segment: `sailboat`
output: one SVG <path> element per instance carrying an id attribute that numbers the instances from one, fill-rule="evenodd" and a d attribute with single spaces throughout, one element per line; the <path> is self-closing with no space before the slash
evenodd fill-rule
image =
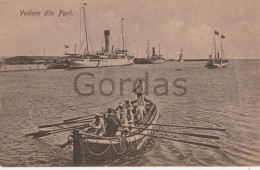
<path id="1" fill-rule="evenodd" d="M 220 54 L 218 50 L 217 52 L 216 36 L 220 35 L 219 34 L 218 30 L 217 32 L 216 30 L 214 33 L 214 60 L 212 56 L 213 55 L 209 55 L 209 62 L 204 66 L 210 69 L 218 68 L 222 68 L 227 67 L 227 66 L 229 62 L 225 57 L 225 56 L 222 44 L 222 39 L 225 39 L 225 36 L 223 35 L 221 35 L 220 40 Z"/>
<path id="2" fill-rule="evenodd" d="M 70 54 L 66 53 L 66 54 L 68 58 L 67 62 L 66 62 L 69 69 L 82 68 L 106 67 L 116 66 L 120 66 L 129 65 L 133 64 L 134 56 L 128 55 L 128 51 L 125 46 L 124 28 L 123 24 L 124 18 L 121 19 L 121 35 L 123 46 L 122 50 L 118 48 L 118 49 L 114 51 L 112 45 L 112 49 L 110 52 L 110 46 L 109 42 L 110 38 L 110 30 L 106 30 L 104 31 L 105 43 L 105 49 L 102 48 L 102 50 L 103 51 L 94 53 L 94 52 L 90 53 L 88 46 L 89 42 L 91 46 L 91 44 L 90 37 L 89 39 L 87 28 L 89 27 L 86 25 L 85 14 L 86 16 L 85 7 L 86 4 L 84 2 L 83 8 L 83 12 L 85 28 L 85 37 L 86 47 L 83 54 Z"/>

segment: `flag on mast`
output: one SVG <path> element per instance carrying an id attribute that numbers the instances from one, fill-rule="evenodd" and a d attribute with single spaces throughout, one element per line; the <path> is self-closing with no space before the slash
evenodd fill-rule
<path id="1" fill-rule="evenodd" d="M 65 48 L 69 48 L 69 46 L 65 45 Z"/>
<path id="2" fill-rule="evenodd" d="M 225 36 L 223 35 L 220 36 L 222 37 L 220 38 L 225 39 Z"/>
<path id="3" fill-rule="evenodd" d="M 83 3 L 83 5 L 87 5 L 87 3 Z"/>
<path id="4" fill-rule="evenodd" d="M 216 33 L 214 34 L 219 35 L 219 32 L 217 31 L 214 32 Z"/>

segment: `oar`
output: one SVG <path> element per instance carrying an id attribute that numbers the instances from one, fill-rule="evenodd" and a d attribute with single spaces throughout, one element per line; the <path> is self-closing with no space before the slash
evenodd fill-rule
<path id="1" fill-rule="evenodd" d="M 60 123 L 55 124 L 43 125 L 37 127 L 40 128 L 44 128 L 57 126 L 70 124 L 77 123 L 84 123 L 93 122 L 91 121 L 70 121 L 72 122 Z"/>
<path id="2" fill-rule="evenodd" d="M 86 115 L 88 116 L 83 116 L 69 119 L 63 120 L 63 122 L 66 122 L 75 120 L 89 117 L 94 117 L 94 115 Z"/>
<path id="3" fill-rule="evenodd" d="M 140 135 L 141 135 L 153 137 L 161 139 L 169 140 L 177 142 L 185 143 L 199 146 L 207 147 L 209 148 L 220 149 L 220 147 L 215 145 L 208 144 L 196 142 L 187 141 L 181 140 L 170 138 L 157 136 L 145 134 L 141 134 L 135 133 L 133 134 Z"/>
<path id="4" fill-rule="evenodd" d="M 64 120 L 63 123 L 67 123 L 71 122 L 80 121 L 90 120 L 94 118 L 95 117 L 90 117 L 86 118 L 83 118 L 79 120 L 75 120 L 71 121 L 73 120 L 67 121 Z"/>
<path id="5" fill-rule="evenodd" d="M 76 127 L 74 126 L 72 126 L 71 127 L 56 129 L 55 130 L 43 131 L 30 133 L 25 135 L 26 137 L 30 136 L 37 137 L 41 137 L 49 135 L 56 133 L 64 132 L 67 131 L 72 130 Z M 77 128 L 81 129 L 86 127 L 89 125 L 79 125 L 81 126 L 76 126 Z"/>
<path id="6" fill-rule="evenodd" d="M 167 124 L 149 124 L 143 123 L 139 123 L 137 124 L 150 125 L 160 126 L 175 127 L 189 128 L 196 129 L 210 130 L 221 131 L 226 131 L 226 129 L 213 128 L 199 127 L 184 126 L 175 125 Z"/>
<path id="7" fill-rule="evenodd" d="M 132 128 L 144 130 L 147 130 L 159 132 L 171 133 L 175 134 L 179 134 L 191 136 L 204 138 L 215 139 L 219 140 L 219 137 L 218 136 L 206 135 L 198 134 L 188 133 L 180 132 L 166 131 L 162 130 L 150 129 L 140 128 L 134 127 L 130 127 Z"/>

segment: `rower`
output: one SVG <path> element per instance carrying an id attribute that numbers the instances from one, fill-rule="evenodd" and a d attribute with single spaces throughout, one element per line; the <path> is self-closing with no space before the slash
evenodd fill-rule
<path id="1" fill-rule="evenodd" d="M 126 100 L 125 103 L 124 107 L 127 111 L 127 118 L 131 128 L 132 127 L 134 126 L 134 120 L 133 109 L 133 105 L 128 101 L 130 100 Z"/>
<path id="2" fill-rule="evenodd" d="M 121 114 L 122 114 L 126 115 L 127 113 L 127 112 L 124 106 L 122 106 L 124 105 L 120 103 L 118 109 L 118 111 L 121 118 Z"/>
<path id="3" fill-rule="evenodd" d="M 137 106 L 135 116 L 136 117 L 135 121 L 137 122 L 141 121 L 146 113 L 145 106 L 145 100 L 144 102 L 143 98 L 139 98 L 137 101 Z"/>
<path id="4" fill-rule="evenodd" d="M 122 135 L 124 135 L 128 133 L 129 131 L 128 126 L 129 128 L 128 118 L 127 120 L 127 115 L 121 112 L 120 117 L 120 123 L 121 127 L 118 128 L 118 132 L 116 134 L 117 136 Z"/>
<path id="5" fill-rule="evenodd" d="M 113 135 L 114 137 L 116 133 L 118 129 L 118 128 L 120 125 L 120 120 L 117 118 L 116 113 L 112 108 L 109 108 L 108 111 L 108 116 L 106 128 L 106 135 L 112 137 Z"/>
<path id="6" fill-rule="evenodd" d="M 104 120 L 101 114 L 97 113 L 96 115 L 95 113 L 95 118 L 91 124 L 90 124 L 93 129 L 95 129 L 95 131 L 96 135 L 103 136 L 105 128 Z"/>
<path id="7" fill-rule="evenodd" d="M 131 113 L 133 109 L 133 105 L 128 101 L 130 100 L 125 100 L 124 108 L 128 111 L 126 112 L 130 111 Z"/>

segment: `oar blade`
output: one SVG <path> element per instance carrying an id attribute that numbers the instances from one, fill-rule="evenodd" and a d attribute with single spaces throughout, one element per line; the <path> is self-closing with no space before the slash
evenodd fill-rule
<path id="1" fill-rule="evenodd" d="M 183 133 L 182 134 L 190 136 L 198 137 L 203 138 L 214 139 L 218 140 L 221 139 L 217 136 L 207 135 L 197 134 Z"/>
<path id="2" fill-rule="evenodd" d="M 37 127 L 39 128 L 44 128 L 58 126 L 63 124 L 60 123 L 59 124 L 55 124 L 43 125 Z"/>

